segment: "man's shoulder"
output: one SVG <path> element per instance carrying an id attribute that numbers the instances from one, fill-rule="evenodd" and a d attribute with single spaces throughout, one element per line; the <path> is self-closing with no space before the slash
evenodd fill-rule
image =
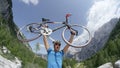
<path id="1" fill-rule="evenodd" d="M 47 50 L 48 54 L 53 51 L 52 48 L 48 48 Z"/>

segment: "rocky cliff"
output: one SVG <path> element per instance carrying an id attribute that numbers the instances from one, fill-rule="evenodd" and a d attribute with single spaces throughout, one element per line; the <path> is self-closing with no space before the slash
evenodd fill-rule
<path id="1" fill-rule="evenodd" d="M 14 18 L 12 16 L 12 1 L 10 0 L 0 0 L 0 16 L 1 14 L 3 18 L 7 20 Z"/>
<path id="2" fill-rule="evenodd" d="M 10 30 L 12 34 L 16 35 L 16 30 L 17 32 L 18 28 L 14 22 L 13 23 L 13 19 L 12 6 L 12 0 L 0 0 L 0 18 L 1 16 L 4 20 L 8 21 L 6 24 L 7 25 L 9 30 Z M 0 24 L 3 24 L 4 23 L 5 25 L 5 22 L 1 22 Z"/>
<path id="3" fill-rule="evenodd" d="M 93 36 L 92 40 L 89 45 L 83 48 L 82 48 L 80 52 L 78 52 L 77 53 L 78 49 L 73 50 L 75 51 L 76 51 L 74 54 L 73 52 L 72 54 L 73 48 L 71 52 L 70 50 L 67 55 L 68 56 L 74 58 L 79 61 L 82 61 L 88 58 L 89 58 L 97 52 L 102 48 L 104 47 L 104 45 L 108 39 L 111 32 L 115 26 L 119 19 L 115 18 L 109 21 L 109 22 L 105 24 L 95 32 L 94 37 Z"/>

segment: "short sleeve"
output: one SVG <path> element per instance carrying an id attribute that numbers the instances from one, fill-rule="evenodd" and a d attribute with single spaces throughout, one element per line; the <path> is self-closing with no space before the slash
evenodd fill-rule
<path id="1" fill-rule="evenodd" d="M 60 52 L 62 56 L 64 55 L 64 51 L 62 49 Z"/>
<path id="2" fill-rule="evenodd" d="M 49 54 L 52 50 L 50 47 L 47 51 L 48 53 Z"/>

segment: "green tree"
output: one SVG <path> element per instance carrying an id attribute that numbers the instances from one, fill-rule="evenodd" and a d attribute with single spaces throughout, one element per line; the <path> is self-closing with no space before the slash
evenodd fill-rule
<path id="1" fill-rule="evenodd" d="M 32 63 L 34 63 L 34 61 L 37 56 L 36 53 L 37 55 L 37 53 L 40 49 L 40 43 L 36 43 L 35 47 L 35 51 L 36 55 L 35 53 Z"/>

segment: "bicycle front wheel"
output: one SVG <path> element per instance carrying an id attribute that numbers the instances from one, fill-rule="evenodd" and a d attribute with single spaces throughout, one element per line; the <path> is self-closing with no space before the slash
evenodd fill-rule
<path id="1" fill-rule="evenodd" d="M 27 42 L 32 41 L 38 38 L 42 35 L 40 32 L 39 27 L 40 29 L 40 24 L 36 23 L 32 23 L 30 24 L 29 24 L 25 26 L 24 26 L 18 30 L 17 35 L 18 39 L 23 42 Z M 31 28 L 31 29 L 30 30 L 30 28 Z"/>
<path id="2" fill-rule="evenodd" d="M 68 36 L 70 36 L 70 29 L 67 28 L 67 27 L 63 30 L 62 35 L 62 37 L 65 43 L 73 47 L 77 48 L 81 48 L 86 46 L 90 43 L 92 38 L 91 34 L 87 28 L 86 27 L 75 24 L 76 25 L 71 25 L 71 28 L 77 31 L 78 35 L 75 35 L 73 39 L 73 42 L 71 43 L 70 44 Z"/>

